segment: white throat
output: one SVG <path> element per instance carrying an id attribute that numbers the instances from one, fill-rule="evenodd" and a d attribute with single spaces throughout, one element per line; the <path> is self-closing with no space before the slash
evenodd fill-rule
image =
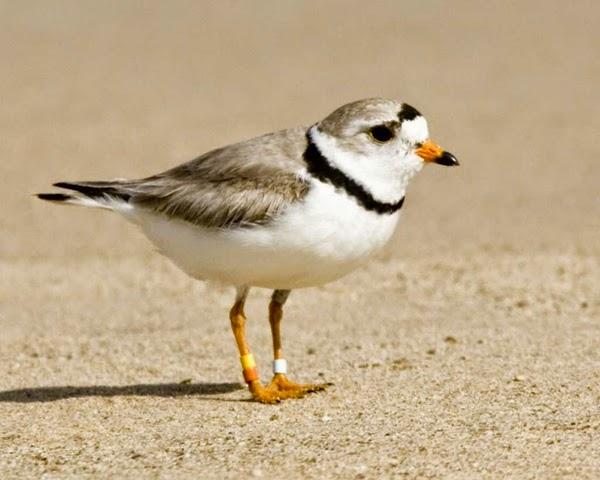
<path id="1" fill-rule="evenodd" d="M 397 152 L 397 155 L 391 155 L 387 152 L 380 155 L 372 155 L 366 156 L 357 152 L 350 151 L 341 146 L 336 138 L 318 129 L 317 126 L 312 126 L 309 132 L 312 140 L 330 164 L 360 185 L 377 201 L 385 203 L 395 203 L 405 196 L 407 186 L 411 178 L 422 169 L 423 163 L 421 159 L 415 155 L 407 155 L 403 152 Z"/>

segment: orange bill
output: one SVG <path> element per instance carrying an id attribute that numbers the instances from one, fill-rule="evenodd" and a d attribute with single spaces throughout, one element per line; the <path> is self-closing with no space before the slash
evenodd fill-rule
<path id="1" fill-rule="evenodd" d="M 427 163 L 435 163 L 447 166 L 458 166 L 459 163 L 455 156 L 445 150 L 430 140 L 426 140 L 416 150 L 417 155 L 423 159 Z"/>

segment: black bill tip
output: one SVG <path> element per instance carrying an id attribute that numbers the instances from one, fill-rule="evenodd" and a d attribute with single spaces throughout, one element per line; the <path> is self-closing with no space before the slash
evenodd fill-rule
<path id="1" fill-rule="evenodd" d="M 435 160 L 435 163 L 446 166 L 460 166 L 459 162 L 455 156 L 449 152 L 445 151 L 444 151 L 442 155 Z"/>

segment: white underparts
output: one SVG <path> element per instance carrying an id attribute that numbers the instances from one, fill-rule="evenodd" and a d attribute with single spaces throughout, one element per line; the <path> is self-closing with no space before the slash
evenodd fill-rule
<path id="1" fill-rule="evenodd" d="M 266 225 L 252 227 L 224 229 L 207 229 L 176 219 L 172 219 L 144 210 L 134 210 L 133 216 L 144 232 L 163 254 L 171 259 L 183 270 L 195 278 L 217 281 L 230 284 L 255 286 L 276 289 L 291 289 L 323 284 L 344 276 L 359 266 L 385 245 L 393 233 L 400 213 L 382 215 L 365 210 L 352 198 L 328 185 L 313 179 L 310 191 L 302 201 L 292 204 L 276 219 Z"/>

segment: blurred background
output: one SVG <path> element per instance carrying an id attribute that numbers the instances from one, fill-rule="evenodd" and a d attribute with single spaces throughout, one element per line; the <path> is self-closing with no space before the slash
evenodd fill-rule
<path id="1" fill-rule="evenodd" d="M 600 203 L 600 119 L 598 86 L 600 82 L 598 16 L 600 8 L 596 2 L 379 1 L 167 1 L 0 1 L 0 159 L 0 259 L 106 254 L 127 255 L 152 249 L 136 230 L 115 216 L 103 212 L 54 207 L 31 197 L 56 181 L 146 176 L 190 159 L 209 149 L 278 129 L 315 122 L 346 101 L 373 96 L 393 97 L 414 105 L 428 117 L 432 137 L 462 160 L 460 169 L 427 168 L 414 183 L 407 197 L 404 221 L 390 252 L 417 255 L 432 249 L 457 252 L 484 249 L 526 251 L 532 249 L 599 251 Z"/>

